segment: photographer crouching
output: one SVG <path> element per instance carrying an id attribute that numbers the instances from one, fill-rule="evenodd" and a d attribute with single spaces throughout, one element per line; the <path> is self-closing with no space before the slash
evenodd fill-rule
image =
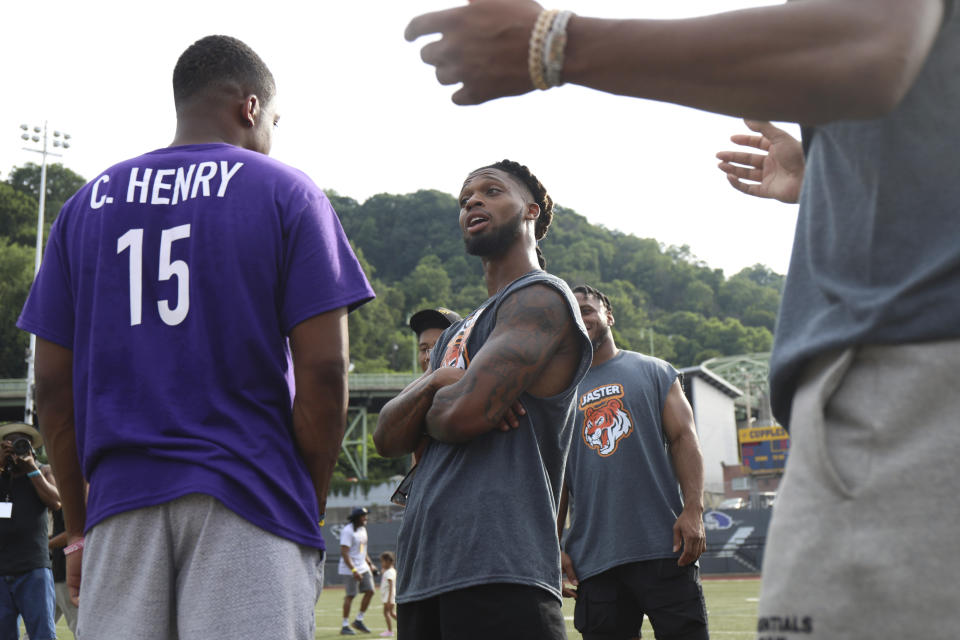
<path id="1" fill-rule="evenodd" d="M 0 542 L 0 640 L 16 640 L 18 636 L 18 616 L 22 616 L 30 640 L 54 640 L 56 636 L 54 624 L 55 593 L 47 542 L 48 526 L 47 509 L 56 510 L 60 508 L 60 498 L 57 488 L 44 477 L 36 460 L 35 448 L 42 446 L 42 437 L 35 428 L 22 423 L 0 424 Z"/>

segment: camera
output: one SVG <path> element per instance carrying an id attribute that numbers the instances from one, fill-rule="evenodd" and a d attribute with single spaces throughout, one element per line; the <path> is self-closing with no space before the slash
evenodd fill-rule
<path id="1" fill-rule="evenodd" d="M 15 466 L 14 461 L 14 456 L 21 458 L 34 454 L 31 441 L 29 438 L 24 437 L 14 438 L 11 442 L 12 455 L 6 458 L 5 464 L 2 470 L 5 474 L 11 472 Z"/>
<path id="2" fill-rule="evenodd" d="M 15 438 L 11 443 L 13 453 L 19 457 L 24 457 L 32 454 L 33 452 L 32 444 L 30 439 L 25 437 Z"/>

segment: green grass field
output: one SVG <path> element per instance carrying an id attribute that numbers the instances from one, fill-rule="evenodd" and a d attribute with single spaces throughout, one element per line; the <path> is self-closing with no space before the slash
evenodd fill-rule
<path id="1" fill-rule="evenodd" d="M 708 610 L 710 635 L 714 640 L 754 640 L 756 633 L 756 614 L 760 583 L 759 579 L 709 579 L 702 581 Z M 316 609 L 316 640 L 339 638 L 343 589 L 331 588 L 324 590 Z M 385 628 L 378 592 L 370 604 L 365 621 L 372 631 L 370 635 L 360 634 L 356 637 L 378 637 Z M 578 640 L 580 636 L 573 626 L 573 600 L 565 600 L 564 607 L 568 635 L 571 640 Z M 73 640 L 73 636 L 66 627 L 65 621 L 61 619 L 57 631 L 59 640 Z M 653 632 L 646 621 L 643 628 L 644 639 L 653 639 Z M 360 599 L 355 599 L 352 613 L 356 613 Z"/>
<path id="2" fill-rule="evenodd" d="M 707 579 L 702 582 L 708 611 L 710 635 L 717 640 L 753 640 L 756 636 L 756 614 L 760 583 L 759 579 Z M 326 589 L 317 606 L 317 640 L 331 640 L 339 637 L 343 591 L 339 589 Z M 378 594 L 376 594 L 368 610 L 365 621 L 372 633 L 366 637 L 377 637 L 386 629 Z M 580 634 L 573 628 L 573 600 L 567 599 L 564 603 L 564 613 L 567 623 L 567 629 L 569 640 L 579 640 Z M 644 621 L 643 638 L 653 640 L 653 634 L 648 621 Z M 356 613 L 359 600 L 355 598 L 352 613 Z"/>

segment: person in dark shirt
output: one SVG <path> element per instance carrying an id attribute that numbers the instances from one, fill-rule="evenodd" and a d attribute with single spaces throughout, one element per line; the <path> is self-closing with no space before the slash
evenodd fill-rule
<path id="1" fill-rule="evenodd" d="M 54 583 L 47 543 L 47 509 L 56 511 L 61 508 L 58 490 L 39 469 L 34 450 L 42 445 L 41 435 L 34 427 L 21 423 L 11 423 L 0 426 L 0 538 L 0 640 L 15 640 L 18 636 L 18 616 L 22 616 L 27 633 L 34 640 L 54 640 L 56 636 L 54 621 L 55 600 Z"/>

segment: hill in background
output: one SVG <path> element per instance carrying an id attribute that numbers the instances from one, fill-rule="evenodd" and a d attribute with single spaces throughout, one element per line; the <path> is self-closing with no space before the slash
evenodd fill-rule
<path id="1" fill-rule="evenodd" d="M 640 238 L 590 224 L 582 215 L 558 205 L 549 234 L 541 243 L 549 270 L 572 285 L 591 284 L 610 297 L 616 318 L 615 334 L 619 347 L 655 354 L 679 367 L 697 364 L 713 356 L 768 351 L 784 277 L 759 264 L 728 277 L 695 258 L 686 247 L 665 247 L 653 239 Z M 414 337 L 406 325 L 410 314 L 424 307 L 447 306 L 465 315 L 487 298 L 479 259 L 465 254 L 458 224 L 458 204 L 451 194 L 426 189 L 407 195 L 380 194 L 362 202 L 327 191 L 379 297 L 350 315 L 351 355 L 355 372 L 413 371 L 416 367 Z M 39 176 L 39 166 L 29 164 L 12 170 L 0 185 L 0 378 L 24 378 L 26 371 L 24 356 L 28 339 L 14 324 L 32 282 Z M 48 230 L 63 202 L 83 184 L 85 179 L 56 163 L 47 167 L 46 226 Z"/>
<path id="2" fill-rule="evenodd" d="M 728 277 L 695 258 L 686 247 L 665 247 L 653 239 L 645 239 L 593 225 L 575 211 L 558 206 L 549 233 L 541 243 L 548 270 L 572 285 L 589 284 L 609 295 L 616 316 L 615 335 L 619 346 L 659 356 L 679 367 L 697 364 L 714 356 L 769 351 L 784 277 L 759 264 Z M 487 298 L 479 259 L 465 254 L 458 224 L 458 204 L 452 195 L 436 191 L 424 190 L 404 195 L 379 194 L 362 203 L 329 191 L 331 200 L 374 285 L 378 299 L 350 315 L 351 353 L 356 371 L 411 371 L 414 337 L 405 324 L 410 314 L 424 307 L 447 306 L 465 315 Z"/>

